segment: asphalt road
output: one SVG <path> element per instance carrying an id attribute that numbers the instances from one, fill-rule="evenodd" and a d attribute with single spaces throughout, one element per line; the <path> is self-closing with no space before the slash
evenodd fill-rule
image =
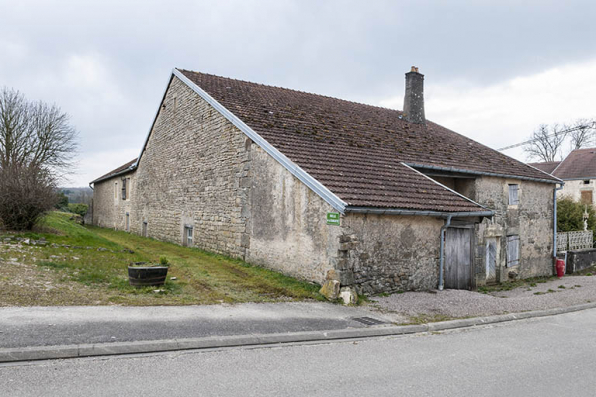
<path id="1" fill-rule="evenodd" d="M 117 306 L 77 307 L 16 307 L 0 308 L 0 348 L 9 348 L 138 341 L 237 335 L 345 329 L 346 328 L 361 328 L 366 326 L 352 319 L 356 317 L 370 316 L 380 319 L 384 319 L 380 313 L 372 313 L 366 309 L 319 302 L 288 302 L 290 303 L 190 306 L 122 307 Z"/>
<path id="2" fill-rule="evenodd" d="M 469 396 L 596 396 L 593 375 L 596 370 L 596 309 L 555 316 L 441 333 L 323 344 L 294 345 L 272 348 L 239 348 L 215 351 L 169 353 L 146 356 L 64 360 L 0 366 L 0 396 L 307 396 Z"/>

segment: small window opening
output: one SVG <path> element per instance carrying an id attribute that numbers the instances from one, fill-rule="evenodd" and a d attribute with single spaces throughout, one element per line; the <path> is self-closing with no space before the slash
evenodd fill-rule
<path id="1" fill-rule="evenodd" d="M 183 245 L 186 246 L 191 247 L 193 244 L 193 227 L 191 226 L 185 226 L 184 229 L 184 238 Z"/>
<path id="2" fill-rule="evenodd" d="M 583 183 L 585 185 L 589 185 L 590 184 L 590 180 L 584 180 Z"/>
<path id="3" fill-rule="evenodd" d="M 122 200 L 126 200 L 127 189 L 126 178 L 123 178 L 122 181 Z"/>

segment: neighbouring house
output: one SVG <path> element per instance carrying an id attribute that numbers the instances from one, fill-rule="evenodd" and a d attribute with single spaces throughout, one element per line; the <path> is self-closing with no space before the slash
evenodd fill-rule
<path id="1" fill-rule="evenodd" d="M 439 287 L 465 289 L 514 277 L 549 275 L 553 272 L 553 192 L 560 180 L 425 119 L 422 76 L 415 67 L 406 76 L 404 112 L 324 96 L 179 69 L 174 70 L 139 157 L 93 181 L 94 190 L 93 223 L 227 255 L 321 284 L 330 279 L 367 294 L 405 290 L 427 290 Z"/>
<path id="2" fill-rule="evenodd" d="M 530 163 L 530 165 L 548 173 L 564 181 L 565 184 L 559 194 L 563 196 L 569 197 L 575 201 L 581 202 L 585 204 L 595 205 L 595 196 L 594 191 L 596 184 L 596 148 L 574 149 L 564 160 L 557 162 Z"/>

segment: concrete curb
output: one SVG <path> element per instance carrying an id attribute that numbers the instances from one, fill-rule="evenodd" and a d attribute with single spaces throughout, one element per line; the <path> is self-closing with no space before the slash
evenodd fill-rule
<path id="1" fill-rule="evenodd" d="M 186 350 L 194 350 L 233 347 L 267 345 L 290 343 L 342 340 L 372 337 L 393 336 L 426 332 L 433 332 L 533 318 L 555 315 L 596 308 L 596 302 L 568 307 L 493 316 L 464 319 L 417 325 L 391 326 L 384 326 L 368 328 L 356 328 L 326 331 L 315 331 L 271 334 L 253 334 L 245 335 L 145 341 L 121 342 L 52 346 L 47 346 L 0 349 L 0 363 L 99 356 L 120 355 Z"/>

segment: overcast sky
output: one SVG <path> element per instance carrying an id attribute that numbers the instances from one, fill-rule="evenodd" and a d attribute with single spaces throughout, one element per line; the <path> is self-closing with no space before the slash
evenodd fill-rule
<path id="1" fill-rule="evenodd" d="M 18 89 L 30 99 L 55 103 L 71 116 L 72 123 L 80 133 L 79 169 L 65 185 L 80 186 L 137 156 L 147 134 L 173 67 L 178 67 L 267 84 L 292 88 L 397 109 L 403 107 L 404 73 L 415 64 L 425 76 L 426 116 L 430 119 L 496 149 L 525 140 L 540 123 L 567 123 L 579 118 L 596 118 L 596 1 L 375 1 L 281 1 L 197 1 L 54 1 L 0 0 L 0 85 Z M 505 153 L 525 161 L 520 149 Z"/>

